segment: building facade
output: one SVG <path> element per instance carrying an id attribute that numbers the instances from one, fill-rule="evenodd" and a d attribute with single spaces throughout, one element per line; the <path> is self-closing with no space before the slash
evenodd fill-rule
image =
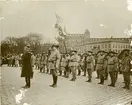
<path id="1" fill-rule="evenodd" d="M 75 49 L 80 53 L 84 53 L 88 51 L 93 51 L 95 53 L 100 50 L 103 50 L 107 52 L 111 51 L 115 51 L 115 52 L 119 53 L 124 49 L 129 49 L 131 48 L 130 43 L 130 38 L 112 38 L 114 37 L 108 38 L 92 38 L 90 37 L 90 33 L 87 29 L 84 33 L 85 34 L 68 34 L 66 40 L 65 39 L 65 44 L 67 49 Z"/>

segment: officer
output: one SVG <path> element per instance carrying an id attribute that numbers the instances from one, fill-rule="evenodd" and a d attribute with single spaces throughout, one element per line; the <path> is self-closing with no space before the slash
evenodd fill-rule
<path id="1" fill-rule="evenodd" d="M 104 51 L 99 51 L 98 54 L 99 54 L 97 60 L 97 62 L 96 69 L 99 74 L 100 82 L 97 84 L 102 84 L 103 86 L 104 82 L 104 78 L 105 74 L 104 67 L 104 57 L 105 59 Z"/>
<path id="2" fill-rule="evenodd" d="M 53 79 L 53 84 L 49 86 L 53 87 L 57 87 L 57 78 L 58 80 L 57 70 L 59 69 L 59 65 L 61 56 L 59 50 L 59 45 L 54 45 L 53 44 L 51 53 L 48 59 L 49 63 L 49 68 L 51 71 L 51 72 Z"/>
<path id="3" fill-rule="evenodd" d="M 92 74 L 92 73 L 94 69 L 95 61 L 93 55 L 92 57 L 92 52 L 90 51 L 88 51 L 86 62 L 86 67 L 88 75 L 88 80 L 85 82 L 91 82 Z"/>
<path id="4" fill-rule="evenodd" d="M 115 56 L 114 57 L 115 52 L 111 51 L 109 52 L 108 65 L 107 66 L 110 77 L 111 81 L 111 84 L 107 85 L 110 86 L 115 87 L 116 78 L 116 74 L 117 70 L 118 62 Z"/>
<path id="5" fill-rule="evenodd" d="M 71 56 L 69 60 L 69 66 L 72 73 L 72 77 L 71 81 L 75 81 L 76 79 L 76 72 L 78 64 L 77 60 L 78 61 L 77 51 L 76 50 L 72 50 L 71 52 Z"/>
<path id="6" fill-rule="evenodd" d="M 30 88 L 31 84 L 30 80 L 33 76 L 34 59 L 33 61 L 32 56 L 30 52 L 30 46 L 28 45 L 24 47 L 24 53 L 22 57 L 22 64 L 21 77 L 25 77 L 25 79 L 26 85 L 22 88 Z"/>
<path id="7" fill-rule="evenodd" d="M 125 49 L 122 51 L 123 57 L 121 64 L 122 68 L 121 66 L 122 70 L 123 76 L 125 84 L 126 85 L 122 88 L 126 89 L 130 89 L 130 77 L 131 63 L 130 65 L 131 60 L 129 55 L 130 51 L 131 50 Z"/>
<path id="8" fill-rule="evenodd" d="M 108 52 L 105 52 L 104 64 L 105 74 L 105 80 L 108 80 L 108 71 L 107 67 L 108 63 Z"/>

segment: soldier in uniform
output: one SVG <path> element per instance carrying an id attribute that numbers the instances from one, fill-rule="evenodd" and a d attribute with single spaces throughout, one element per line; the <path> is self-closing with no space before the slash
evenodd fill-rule
<path id="1" fill-rule="evenodd" d="M 118 53 L 114 52 L 115 61 L 117 62 L 116 67 L 115 65 L 115 70 L 116 80 L 117 82 L 119 69 L 119 64 Z"/>
<path id="2" fill-rule="evenodd" d="M 121 66 L 122 70 L 121 68 L 122 71 L 125 84 L 126 85 L 122 88 L 129 89 L 130 89 L 130 77 L 131 63 L 130 65 L 131 59 L 129 55 L 130 51 L 131 50 L 125 49 L 122 51 L 123 57 L 121 63 L 122 68 Z"/>
<path id="3" fill-rule="evenodd" d="M 46 73 L 45 72 L 45 68 L 44 64 L 45 60 L 45 53 L 43 52 L 40 58 L 40 72 Z"/>
<path id="4" fill-rule="evenodd" d="M 53 87 L 57 87 L 57 82 L 58 78 L 57 71 L 59 69 L 59 65 L 61 57 L 59 50 L 59 46 L 57 45 L 53 45 L 52 47 L 52 51 L 48 59 L 49 64 L 49 68 L 51 71 L 53 79 L 53 84 L 49 86 Z"/>
<path id="5" fill-rule="evenodd" d="M 105 80 L 108 80 L 108 71 L 107 67 L 108 63 L 108 52 L 105 52 L 104 64 L 105 74 Z"/>
<path id="6" fill-rule="evenodd" d="M 86 76 L 86 64 L 87 54 L 85 53 L 83 54 L 82 63 L 82 67 L 84 74 L 83 76 Z"/>
<path id="7" fill-rule="evenodd" d="M 33 68 L 32 68 L 33 70 L 35 66 L 35 62 L 36 58 L 34 54 L 34 51 L 32 50 L 30 51 L 31 55 L 31 60 Z"/>
<path id="8" fill-rule="evenodd" d="M 99 51 L 98 54 L 99 54 L 97 60 L 97 62 L 96 69 L 99 74 L 100 82 L 97 84 L 102 84 L 103 86 L 104 82 L 105 73 L 104 66 L 104 57 L 105 59 L 104 51 Z"/>
<path id="9" fill-rule="evenodd" d="M 81 74 L 81 61 L 82 59 L 81 54 L 78 54 L 78 68 L 77 66 L 78 70 L 78 76 L 82 75 Z"/>
<path id="10" fill-rule="evenodd" d="M 48 60 L 51 54 L 52 50 L 52 48 L 50 48 L 48 49 L 47 60 L 47 72 L 46 73 L 48 74 L 50 70 L 50 74 L 51 74 L 50 65 L 51 64 Z"/>
<path id="11" fill-rule="evenodd" d="M 59 72 L 60 70 L 60 75 L 61 77 L 63 72 L 64 72 L 64 75 L 63 76 L 66 77 L 66 69 L 65 71 L 66 63 L 66 58 L 64 53 L 61 57 L 60 63 L 60 67 Z"/>
<path id="12" fill-rule="evenodd" d="M 88 51 L 87 59 L 86 60 L 86 65 L 87 63 L 86 67 L 88 75 L 88 80 L 85 82 L 91 82 L 92 80 L 91 81 L 92 75 L 92 73 L 94 70 L 95 61 L 93 55 L 92 57 L 92 52 L 90 51 Z"/>
<path id="13" fill-rule="evenodd" d="M 78 61 L 77 51 L 76 50 L 72 50 L 71 52 L 71 56 L 69 60 L 70 60 L 69 65 L 70 69 L 72 73 L 72 77 L 71 81 L 75 81 L 76 79 L 76 72 L 78 64 L 77 60 Z"/>
<path id="14" fill-rule="evenodd" d="M 69 54 L 66 54 L 66 59 L 65 57 L 66 61 L 66 65 L 65 67 L 66 73 L 66 78 L 69 78 L 70 70 L 69 64 L 70 56 Z"/>
<path id="15" fill-rule="evenodd" d="M 111 51 L 110 53 L 109 51 L 108 65 L 107 66 L 110 77 L 111 81 L 111 84 L 107 86 L 109 86 L 115 87 L 116 78 L 116 74 L 117 70 L 118 62 L 115 56 L 114 55 L 115 53 Z"/>

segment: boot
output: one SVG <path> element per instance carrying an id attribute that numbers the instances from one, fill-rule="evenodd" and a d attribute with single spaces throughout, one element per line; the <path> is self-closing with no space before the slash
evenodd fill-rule
<path id="1" fill-rule="evenodd" d="M 104 83 L 104 77 L 102 75 L 102 86 Z"/>
<path id="2" fill-rule="evenodd" d="M 91 79 L 89 79 L 85 82 L 92 82 Z"/>
<path id="3" fill-rule="evenodd" d="M 127 84 L 126 89 L 128 89 L 129 91 L 130 87 L 130 83 L 129 82 L 125 83 Z"/>
<path id="4" fill-rule="evenodd" d="M 81 72 L 79 69 L 78 74 L 79 77 L 81 73 Z"/>
<path id="5" fill-rule="evenodd" d="M 52 76 L 53 80 L 53 84 L 49 86 L 52 87 L 55 85 L 55 76 Z"/>
<path id="6" fill-rule="evenodd" d="M 61 70 L 59 76 L 62 76 L 62 72 Z"/>
<path id="7" fill-rule="evenodd" d="M 40 72 L 42 72 L 42 68 L 40 68 Z"/>
<path id="8" fill-rule="evenodd" d="M 104 77 L 101 77 L 100 80 L 101 81 L 97 84 L 102 84 L 103 86 L 104 82 Z"/>
<path id="9" fill-rule="evenodd" d="M 64 75 L 62 76 L 66 77 L 66 71 L 64 71 Z"/>
<path id="10" fill-rule="evenodd" d="M 48 74 L 49 73 L 49 69 L 48 68 L 46 73 Z"/>
<path id="11" fill-rule="evenodd" d="M 55 82 L 53 86 L 53 88 L 57 87 L 57 83 L 58 77 L 57 76 L 53 77 L 55 78 Z"/>

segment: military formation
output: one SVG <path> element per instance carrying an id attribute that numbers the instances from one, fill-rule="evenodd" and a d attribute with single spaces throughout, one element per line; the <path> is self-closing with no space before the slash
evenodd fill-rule
<path id="1" fill-rule="evenodd" d="M 52 76 L 53 82 L 54 83 L 49 86 L 56 88 L 54 87 L 57 87 L 58 76 L 62 76 L 65 78 L 69 78 L 69 75 L 72 75 L 72 78 L 70 78 L 70 81 L 76 81 L 78 76 L 81 76 L 83 73 L 83 76 L 87 76 L 87 78 L 86 82 L 91 83 L 94 78 L 92 76 L 94 71 L 96 71 L 97 77 L 95 78 L 99 80 L 98 84 L 103 85 L 104 85 L 105 82 L 107 82 L 109 76 L 111 82 L 108 86 L 114 87 L 116 86 L 116 82 L 118 78 L 118 74 L 123 74 L 124 82 L 124 89 L 130 89 L 131 82 L 130 77 L 131 79 L 132 70 L 132 66 L 131 62 L 132 58 L 132 53 L 129 49 L 125 49 L 119 54 L 115 52 L 111 51 L 110 52 L 100 51 L 102 50 L 98 51 L 95 55 L 92 51 L 87 51 L 86 53 L 82 54 L 77 54 L 79 53 L 75 50 L 71 50 L 69 53 L 63 54 L 62 55 L 59 51 L 59 46 L 57 45 L 53 45 L 48 51 L 48 53 L 43 52 L 42 54 L 38 54 L 34 55 L 34 52 L 30 50 L 30 47 L 28 46 L 27 45 L 25 49 L 25 53 L 19 57 L 19 63 L 18 63 L 21 67 L 22 65 L 22 72 L 21 77 L 25 77 L 26 84 L 24 87 L 28 88 L 31 86 L 30 81 L 30 80 L 33 76 L 33 69 L 39 70 L 41 73 L 45 73 L 53 75 Z"/>
<path id="2" fill-rule="evenodd" d="M 93 78 L 92 79 L 93 71 L 96 71 L 97 75 L 96 79 L 99 79 L 99 83 L 98 84 L 104 85 L 104 82 L 108 80 L 108 75 L 110 78 L 111 82 L 108 86 L 114 87 L 116 86 L 116 82 L 118 78 L 118 74 L 120 73 L 123 74 L 124 81 L 124 85 L 125 84 L 123 88 L 128 89 L 130 89 L 130 77 L 132 72 L 131 63 L 132 54 L 130 50 L 126 49 L 125 49 L 119 54 L 115 52 L 112 51 L 108 52 L 103 51 L 99 51 L 95 54 L 94 55 L 92 51 L 87 51 L 86 53 L 82 54 L 77 54 L 79 53 L 75 50 L 72 50 L 68 53 L 64 54 L 60 54 L 59 50 L 59 46 L 53 45 L 49 51 L 49 53 L 48 54 L 44 53 L 41 54 L 36 56 L 36 60 L 35 65 L 36 65 L 36 69 L 40 70 L 40 72 L 52 74 L 53 80 L 53 84 L 49 86 L 56 87 L 57 87 L 57 81 L 58 75 L 67 78 L 69 78 L 69 75 L 72 75 L 72 79 L 71 77 L 70 81 L 75 81 L 77 80 L 77 76 L 81 76 L 79 75 L 83 74 L 83 76 L 88 76 L 86 82 L 87 82 L 91 83 Z"/>

